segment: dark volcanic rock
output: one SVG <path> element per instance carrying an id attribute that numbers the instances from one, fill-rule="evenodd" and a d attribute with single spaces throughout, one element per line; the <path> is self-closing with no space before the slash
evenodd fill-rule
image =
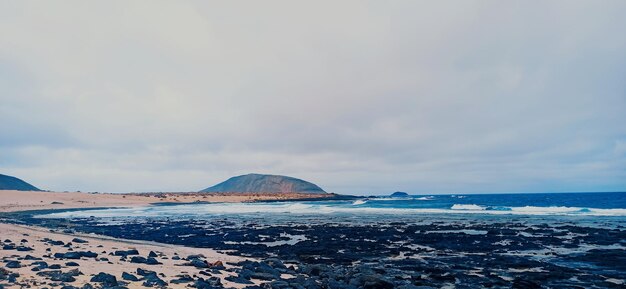
<path id="1" fill-rule="evenodd" d="M 139 277 L 138 279 L 136 276 L 126 272 L 123 272 L 122 274 L 122 278 L 123 280 L 132 281 L 134 282 L 139 281 Z"/>
<path id="2" fill-rule="evenodd" d="M 105 287 L 110 287 L 117 286 L 118 284 L 116 277 L 112 275 L 102 272 L 101 272 L 96 275 L 90 279 L 91 282 L 95 282 L 100 283 Z"/>
<path id="3" fill-rule="evenodd" d="M 208 280 L 200 278 L 193 283 L 192 287 L 198 289 L 212 289 L 223 288 L 220 279 L 215 277 L 212 277 Z"/>
<path id="4" fill-rule="evenodd" d="M 318 186 L 312 183 L 299 179 L 291 177 L 276 175 L 248 174 L 245 175 L 233 177 L 221 183 L 203 190 L 200 192 L 245 192 L 268 193 L 302 193 L 325 194 L 326 192 Z"/>
<path id="5" fill-rule="evenodd" d="M 139 252 L 137 250 L 133 249 L 129 250 L 119 250 L 114 252 L 114 255 L 117 256 L 123 256 L 125 257 L 131 255 L 139 255 Z"/>
<path id="6" fill-rule="evenodd" d="M 48 277 L 51 281 L 70 282 L 74 282 L 76 280 L 74 277 L 82 274 L 81 272 L 76 269 L 75 269 L 64 273 L 64 272 L 58 270 L 38 272 L 37 275 L 42 276 Z"/>
<path id="7" fill-rule="evenodd" d="M 39 191 L 41 190 L 32 185 L 18 178 L 6 175 L 0 174 L 0 190 L 7 190 L 30 191 Z"/>
<path id="8" fill-rule="evenodd" d="M 99 255 L 98 254 L 90 251 L 75 251 L 73 252 L 60 253 L 56 253 L 55 252 L 54 257 L 60 259 L 80 259 L 81 257 L 90 258 L 95 258 Z"/>
<path id="9" fill-rule="evenodd" d="M 88 243 L 88 241 L 78 238 L 75 238 L 71 241 L 74 243 Z"/>
<path id="10" fill-rule="evenodd" d="M 130 261 L 132 263 L 138 263 L 143 264 L 147 263 L 147 259 L 145 257 L 139 256 L 133 256 Z"/>
<path id="11" fill-rule="evenodd" d="M 148 275 L 144 277 L 144 281 L 145 280 L 142 285 L 146 287 L 162 287 L 167 285 L 167 283 L 156 275 Z"/>
<path id="12" fill-rule="evenodd" d="M 12 269 L 16 268 L 20 268 L 22 267 L 20 262 L 18 261 L 9 261 L 6 265 L 7 268 L 12 268 Z"/>
<path id="13" fill-rule="evenodd" d="M 137 274 L 141 276 L 156 275 L 156 272 L 148 270 L 145 270 L 141 268 L 137 268 Z"/>
<path id="14" fill-rule="evenodd" d="M 209 266 L 207 262 L 203 260 L 197 259 L 191 259 L 189 263 L 186 263 L 186 265 L 193 266 L 197 268 L 209 268 Z"/>

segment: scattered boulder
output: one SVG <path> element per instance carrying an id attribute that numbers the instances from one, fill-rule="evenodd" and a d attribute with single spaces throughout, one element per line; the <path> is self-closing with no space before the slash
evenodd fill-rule
<path id="1" fill-rule="evenodd" d="M 118 250 L 114 252 L 114 255 L 117 256 L 122 256 L 124 257 L 132 255 L 139 255 L 139 254 L 138 250 L 134 249 L 130 249 L 132 250 Z"/>
<path id="2" fill-rule="evenodd" d="M 47 277 L 52 281 L 67 282 L 73 282 L 77 280 L 73 277 L 83 274 L 81 272 L 76 269 L 75 269 L 65 272 L 65 273 L 59 270 L 48 271 L 38 272 L 37 275 Z"/>
<path id="3" fill-rule="evenodd" d="M 8 268 L 17 269 L 15 268 L 20 268 L 22 267 L 20 262 L 18 261 L 10 261 L 4 265 Z"/>
<path id="4" fill-rule="evenodd" d="M 90 279 L 91 282 L 95 282 L 100 283 L 105 287 L 110 287 L 117 286 L 118 284 L 116 277 L 112 275 L 102 272 L 101 272 L 96 275 Z"/>
<path id="5" fill-rule="evenodd" d="M 125 280 L 134 282 L 139 281 L 139 278 L 132 274 L 125 272 L 123 272 L 122 275 L 122 279 Z"/>

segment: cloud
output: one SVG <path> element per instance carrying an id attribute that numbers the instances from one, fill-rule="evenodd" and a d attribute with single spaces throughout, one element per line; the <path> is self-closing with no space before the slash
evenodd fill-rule
<path id="1" fill-rule="evenodd" d="M 598 6 L 582 1 L 531 3 L 490 2 L 436 3 L 413 1 L 379 2 L 357 1 L 298 3 L 286 0 L 252 3 L 191 1 L 187 2 L 123 2 L 89 3 L 74 1 L 52 4 L 23 1 L 0 4 L 0 170 L 31 180 L 40 187 L 58 190 L 137 191 L 158 190 L 199 190 L 234 174 L 262 172 L 292 175 L 314 181 L 328 190 L 344 193 L 383 193 L 396 190 L 419 192 L 452 192 L 626 190 L 626 160 L 620 144 L 626 140 L 626 52 L 626 40 L 622 35 L 624 3 L 610 0 Z"/>

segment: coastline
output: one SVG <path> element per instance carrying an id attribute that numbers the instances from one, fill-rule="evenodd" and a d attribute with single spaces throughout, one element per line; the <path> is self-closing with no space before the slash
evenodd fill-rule
<path id="1" fill-rule="evenodd" d="M 236 194 L 231 198 L 212 196 L 212 200 L 223 200 L 233 203 L 196 206 L 169 206 L 179 204 L 207 204 L 195 194 L 128 195 L 120 200 L 118 195 L 92 194 L 40 193 L 40 197 L 66 197 L 64 204 L 52 204 L 51 199 L 24 198 L 28 201 L 3 200 L 6 212 L 0 212 L 0 232 L 12 232 L 10 240 L 0 252 L 4 265 L 0 267 L 0 289 L 25 287 L 75 289 L 111 288 L 276 288 L 280 289 L 363 288 L 433 289 L 438 288 L 553 288 L 622 288 L 626 281 L 622 276 L 626 269 L 626 231 L 621 217 L 514 215 L 506 217 L 472 214 L 435 215 L 421 214 L 333 214 L 322 208 L 317 214 L 303 211 L 304 206 L 337 206 L 333 195 L 315 199 L 332 202 L 283 204 L 266 204 L 267 200 L 278 201 L 308 201 L 307 196 L 275 196 Z M 102 218 L 89 213 L 77 218 L 39 218 L 34 216 L 62 211 L 126 207 L 122 211 Z M 211 214 L 207 207 L 235 207 L 227 213 Z M 292 210 L 267 213 L 270 206 L 286 206 Z M 97 282 L 114 277 L 118 287 Z M 75 209 L 58 207 L 86 203 L 90 205 Z M 363 203 L 344 202 L 343 206 L 363 206 Z M 135 281 L 121 281 L 129 272 Z M 144 208 L 155 215 L 140 216 Z M 390 206 L 390 200 L 382 200 L 380 206 Z M 475 201 L 468 197 L 463 200 L 471 204 Z M 431 202 L 417 198 L 413 202 Z M 246 209 L 257 205 L 263 209 Z M 17 261 L 20 268 L 11 268 Z M 454 198 L 448 204 L 460 202 Z M 247 204 L 235 204 L 236 199 Z M 24 212 L 16 208 L 30 208 Z M 400 199 L 401 205 L 409 201 Z M 150 208 L 132 207 L 146 205 Z M 257 200 L 264 204 L 253 204 Z"/>
<path id="2" fill-rule="evenodd" d="M 209 202 L 213 203 L 236 202 L 277 201 L 306 200 L 327 200 L 343 197 L 335 194 L 311 194 L 289 193 L 199 193 L 195 192 L 167 193 L 102 193 L 68 192 L 24 191 L 0 190 L 0 212 L 8 212 L 49 209 L 77 209 L 107 207 L 121 207 L 144 206 L 162 203 L 178 203 L 183 204 L 188 203 Z"/>
<path id="3" fill-rule="evenodd" d="M 166 282 L 168 288 L 186 288 L 190 281 L 196 287 L 217 282 L 227 287 L 244 288 L 246 285 L 225 280 L 227 276 L 236 277 L 232 270 L 235 263 L 251 259 L 217 252 L 207 248 L 198 248 L 137 240 L 124 239 L 92 234 L 84 234 L 29 225 L 16 224 L 0 218 L 0 228 L 3 250 L 0 250 L 0 259 L 5 263 L 0 270 L 0 288 L 19 288 L 23 286 L 46 287 L 56 284 L 76 288 L 98 284 L 93 278 L 99 274 L 104 273 L 114 277 L 119 288 L 147 288 L 149 284 L 157 285 L 162 281 Z M 112 208 L 157 205 L 162 204 L 212 202 L 242 202 L 304 200 L 331 198 L 335 195 L 239 193 L 230 194 L 212 193 L 148 193 L 116 194 L 69 192 L 9 191 L 0 191 L 0 213 L 11 214 L 23 212 L 97 208 L 107 207 Z M 95 253 L 97 257 L 73 256 L 64 257 L 60 255 L 71 252 L 76 253 L 84 252 Z M 131 251 L 136 249 L 139 255 L 117 256 L 115 252 Z M 122 273 L 137 276 L 137 281 L 123 280 Z M 140 277 L 141 270 L 155 271 L 152 275 Z M 142 258 L 147 259 L 151 258 L 161 264 L 149 265 Z M 254 280 L 252 284 L 259 284 L 261 280 Z M 151 277 L 153 282 L 145 285 Z M 44 272 L 57 272 L 50 275 Z"/>

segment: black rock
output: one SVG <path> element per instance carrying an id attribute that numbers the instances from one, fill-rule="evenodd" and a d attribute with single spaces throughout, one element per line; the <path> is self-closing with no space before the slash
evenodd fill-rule
<path id="1" fill-rule="evenodd" d="M 138 263 L 143 264 L 147 263 L 147 259 L 145 257 L 137 256 L 133 256 L 130 261 L 132 263 Z"/>
<path id="2" fill-rule="evenodd" d="M 243 284 L 254 284 L 253 282 L 239 275 L 240 276 L 228 276 L 224 278 L 225 280 L 236 283 Z"/>
<path id="3" fill-rule="evenodd" d="M 65 245 L 65 243 L 61 241 L 48 239 L 43 239 L 47 241 L 45 242 L 51 245 L 57 246 L 61 246 Z"/>
<path id="4" fill-rule="evenodd" d="M 269 273 L 259 272 L 254 272 L 251 277 L 251 278 L 256 279 L 268 281 L 276 280 L 279 277 L 277 276 Z"/>
<path id="5" fill-rule="evenodd" d="M 105 287 L 110 287 L 117 286 L 118 284 L 116 277 L 112 275 L 102 272 L 101 272 L 96 275 L 90 279 L 91 282 L 95 282 L 100 283 Z"/>
<path id="6" fill-rule="evenodd" d="M 76 269 L 64 273 L 58 270 L 38 272 L 37 275 L 46 277 L 50 278 L 51 281 L 70 282 L 74 282 L 76 280 L 74 277 L 79 275 L 82 274 L 81 272 Z"/>
<path id="7" fill-rule="evenodd" d="M 80 252 L 81 256 L 87 258 L 97 258 L 98 254 L 94 252 L 88 251 L 83 251 L 85 252 Z"/>
<path id="8" fill-rule="evenodd" d="M 26 255 L 23 259 L 24 260 L 42 260 L 42 258 L 35 257 L 30 255 Z"/>
<path id="9" fill-rule="evenodd" d="M 350 284 L 356 285 L 360 288 L 367 289 L 394 289 L 394 284 L 386 280 L 380 275 L 369 275 L 361 274 L 354 279 L 350 281 Z"/>
<path id="10" fill-rule="evenodd" d="M 193 259 L 188 263 L 187 263 L 188 265 L 193 266 L 197 268 L 209 268 L 209 266 L 207 262 L 199 259 Z"/>
<path id="11" fill-rule="evenodd" d="M 193 283 L 192 287 L 199 289 L 212 289 L 223 288 L 222 284 L 220 279 L 216 277 L 212 277 L 208 279 L 204 279 L 200 278 Z"/>
<path id="12" fill-rule="evenodd" d="M 167 285 L 167 282 L 166 282 L 160 278 L 155 274 L 152 274 L 145 276 L 144 279 L 145 280 L 142 285 L 146 287 L 162 287 Z"/>
<path id="13" fill-rule="evenodd" d="M 266 259 L 265 262 L 266 263 L 273 268 L 278 269 L 287 269 L 283 262 L 278 259 L 274 258 L 268 258 L 270 259 Z"/>
<path id="14" fill-rule="evenodd" d="M 78 263 L 74 262 L 68 262 L 64 264 L 67 266 L 72 267 L 76 267 L 80 266 Z"/>
<path id="15" fill-rule="evenodd" d="M 80 259 L 82 255 L 81 256 L 80 252 L 66 252 L 68 253 L 64 253 L 61 258 L 64 259 Z M 57 255 L 58 254 L 55 254 L 55 258 Z"/>
<path id="16" fill-rule="evenodd" d="M 48 266 L 47 262 L 43 261 L 36 261 L 38 262 L 34 262 L 29 265 L 34 266 L 35 266 L 39 269 L 44 269 L 48 268 Z"/>
<path id="17" fill-rule="evenodd" d="M 148 257 L 154 257 L 154 258 L 159 256 L 153 251 L 150 251 L 148 255 Z"/>
<path id="18" fill-rule="evenodd" d="M 139 277 L 138 279 L 136 276 L 126 272 L 123 272 L 122 274 L 122 278 L 123 280 L 132 281 L 134 282 L 139 281 Z"/>
<path id="19" fill-rule="evenodd" d="M 182 275 L 184 276 L 179 276 L 178 278 L 171 281 L 170 283 L 175 284 L 189 283 L 194 281 L 194 279 L 188 275 Z"/>
<path id="20" fill-rule="evenodd" d="M 138 250 L 134 249 L 130 249 L 132 250 L 119 250 L 114 252 L 114 255 L 117 256 L 124 256 L 135 255 L 139 255 L 139 254 Z"/>
<path id="21" fill-rule="evenodd" d="M 78 238 L 74 238 L 73 240 L 72 238 L 72 242 L 77 243 L 88 243 L 88 241 Z"/>
<path id="22" fill-rule="evenodd" d="M 156 275 L 156 272 L 148 270 L 145 270 L 141 268 L 137 268 L 137 274 L 141 276 Z"/>
<path id="23" fill-rule="evenodd" d="M 8 268 L 20 268 L 22 267 L 20 262 L 18 261 L 9 261 L 5 266 Z"/>

